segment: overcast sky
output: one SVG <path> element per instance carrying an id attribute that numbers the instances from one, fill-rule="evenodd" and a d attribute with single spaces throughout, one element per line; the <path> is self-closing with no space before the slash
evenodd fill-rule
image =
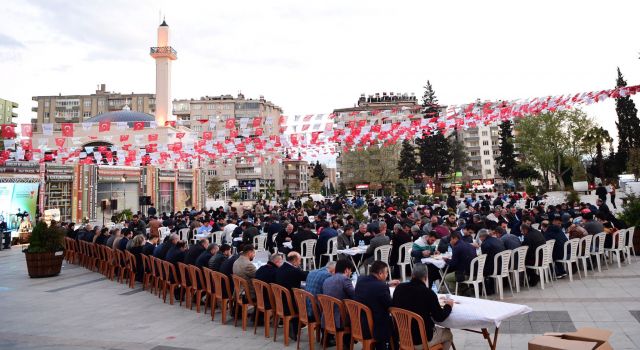
<path id="1" fill-rule="evenodd" d="M 172 98 L 186 98 L 242 92 L 248 97 L 264 96 L 284 109 L 286 115 L 328 113 L 336 108 L 353 106 L 361 93 L 390 92 L 414 92 L 421 97 L 425 81 L 431 80 L 441 104 L 461 104 L 480 99 L 513 99 L 589 91 L 614 87 L 618 65 L 630 84 L 640 84 L 640 27 L 638 23 L 640 1 L 494 1 L 216 1 L 129 1 L 3 0 L 0 5 L 0 97 L 19 102 L 19 124 L 33 118 L 31 95 L 91 94 L 99 83 L 106 83 L 109 91 L 153 93 L 155 88 L 155 66 L 148 49 L 155 44 L 160 10 L 172 30 L 172 45 L 178 52 L 179 59 L 173 63 Z M 615 136 L 615 104 L 609 101 L 586 110 Z"/>

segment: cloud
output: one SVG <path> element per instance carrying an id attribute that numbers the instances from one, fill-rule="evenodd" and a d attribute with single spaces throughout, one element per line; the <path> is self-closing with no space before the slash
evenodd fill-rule
<path id="1" fill-rule="evenodd" d="M 0 48 L 13 49 L 21 49 L 25 47 L 23 43 L 16 39 L 12 37 L 0 33 Z"/>

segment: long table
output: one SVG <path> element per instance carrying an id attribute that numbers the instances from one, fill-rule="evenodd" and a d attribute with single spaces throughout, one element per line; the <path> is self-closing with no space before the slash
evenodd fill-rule
<path id="1" fill-rule="evenodd" d="M 490 300 L 451 295 L 450 297 L 456 302 L 449 317 L 444 322 L 436 322 L 437 325 L 448 328 L 459 329 L 475 333 L 482 334 L 487 341 L 490 349 L 495 350 L 497 345 L 499 330 L 502 321 L 514 316 L 526 314 L 533 310 L 526 305 L 514 304 Z M 491 327 L 495 327 L 493 338 L 491 336 L 488 329 Z"/>

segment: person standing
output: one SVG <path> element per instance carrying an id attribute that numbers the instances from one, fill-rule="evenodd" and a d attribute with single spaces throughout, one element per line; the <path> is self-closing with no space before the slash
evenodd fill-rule
<path id="1" fill-rule="evenodd" d="M 614 182 L 609 182 L 606 188 L 610 196 L 610 200 L 614 209 L 617 209 L 616 202 L 615 204 L 616 194 L 616 186 Z"/>
<path id="2" fill-rule="evenodd" d="M 606 203 L 606 200 L 607 190 L 603 184 L 601 182 L 596 189 L 596 190 L 595 194 L 604 202 Z"/>

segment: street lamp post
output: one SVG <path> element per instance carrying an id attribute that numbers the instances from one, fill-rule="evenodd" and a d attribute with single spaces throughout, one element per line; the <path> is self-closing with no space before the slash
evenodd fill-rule
<path id="1" fill-rule="evenodd" d="M 126 176 L 124 173 L 121 178 L 121 182 L 123 186 L 123 210 L 126 209 Z"/>

